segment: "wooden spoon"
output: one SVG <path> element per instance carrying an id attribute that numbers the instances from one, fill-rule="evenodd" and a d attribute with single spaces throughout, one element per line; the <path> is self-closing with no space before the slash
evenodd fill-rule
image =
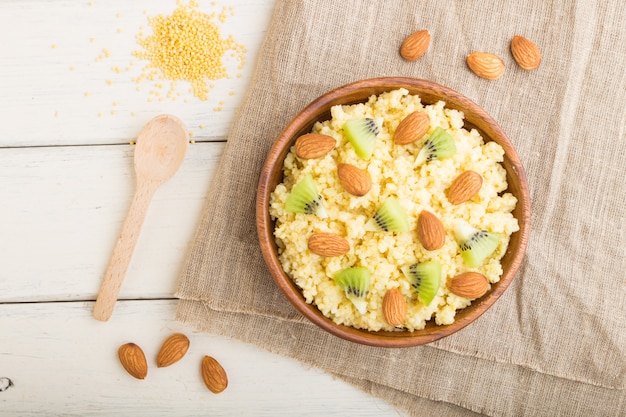
<path id="1" fill-rule="evenodd" d="M 112 313 L 145 217 L 151 198 L 158 187 L 174 175 L 180 166 L 184 159 L 188 142 L 188 133 L 183 123 L 176 117 L 169 115 L 160 115 L 149 121 L 139 134 L 135 148 L 134 161 L 136 176 L 136 190 L 132 202 L 103 279 L 94 308 L 94 318 L 103 321 L 107 321 Z"/>

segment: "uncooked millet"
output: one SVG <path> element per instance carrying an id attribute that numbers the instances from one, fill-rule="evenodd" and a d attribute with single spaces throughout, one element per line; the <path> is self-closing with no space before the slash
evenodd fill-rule
<path id="1" fill-rule="evenodd" d="M 153 33 L 146 37 L 142 30 L 137 36 L 137 42 L 144 50 L 133 52 L 136 57 L 150 62 L 145 66 L 142 74 L 133 81 L 140 83 L 145 80 L 169 80 L 172 84 L 168 98 L 172 98 L 176 80 L 190 82 L 192 94 L 203 100 L 207 100 L 210 88 L 209 81 L 226 78 L 230 78 L 222 59 L 228 50 L 235 53 L 238 64 L 238 69 L 242 69 L 245 63 L 246 48 L 231 36 L 223 38 L 217 25 L 214 21 L 217 13 L 207 14 L 198 10 L 198 3 L 193 0 L 186 4 L 178 2 L 177 7 L 170 16 L 159 15 L 148 18 Z M 226 14 L 223 10 L 219 17 L 220 22 L 225 19 Z M 159 88 L 157 84 L 163 84 L 158 82 L 154 85 Z"/>

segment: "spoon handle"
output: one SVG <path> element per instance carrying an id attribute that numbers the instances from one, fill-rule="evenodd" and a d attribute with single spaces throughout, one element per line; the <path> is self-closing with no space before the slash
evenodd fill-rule
<path id="1" fill-rule="evenodd" d="M 124 278 L 140 233 L 143 222 L 151 199 L 159 184 L 158 182 L 138 179 L 137 186 L 133 199 L 126 218 L 124 222 L 102 282 L 94 307 L 94 317 L 101 321 L 107 321 L 112 314 Z"/>

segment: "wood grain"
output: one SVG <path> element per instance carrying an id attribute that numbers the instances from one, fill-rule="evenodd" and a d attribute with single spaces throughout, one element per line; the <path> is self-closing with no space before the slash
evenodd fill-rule
<path id="1" fill-rule="evenodd" d="M 208 187 L 223 150 L 226 136 L 248 87 L 275 1 L 234 0 L 226 2 L 199 1 L 201 10 L 208 13 L 232 6 L 234 14 L 221 24 L 222 36 L 232 36 L 247 47 L 246 66 L 226 79 L 216 81 L 206 102 L 194 97 L 181 82 L 178 100 L 149 100 L 154 84 L 133 82 L 145 64 L 132 56 L 138 31 L 148 26 L 148 17 L 173 12 L 176 1 L 131 1 L 3 0 L 0 4 L 0 35 L 2 42 L 0 155 L 0 378 L 9 376 L 15 385 L 0 393 L 0 416 L 61 415 L 65 416 L 118 415 L 230 416 L 237 415 L 272 416 L 394 416 L 403 415 L 385 403 L 320 371 L 227 338 L 198 333 L 174 321 L 176 302 L 171 299 L 183 258 L 200 217 Z M 134 148 L 131 144 L 147 121 L 161 112 L 175 114 L 185 122 L 194 141 L 179 172 L 155 193 L 124 283 L 115 314 L 107 324 L 92 319 L 93 301 L 98 287 L 133 196 L 135 177 L 132 161 Z M 115 355 L 118 345 L 131 341 L 142 345 L 152 370 L 144 381 L 135 380 L 124 371 Z M 196 360 L 207 354 L 217 357 L 228 372 L 231 382 L 225 392 L 216 397 L 203 386 Z M 190 350 L 181 362 L 157 371 L 154 362 L 161 340 L 175 332 L 185 332 L 191 339 Z M 98 60 L 106 48 L 111 55 Z"/>
<path id="2" fill-rule="evenodd" d="M 17 302 L 94 300 L 133 196 L 136 180 L 133 166 L 134 146 L 126 144 L 110 146 L 67 146 L 43 148 L 16 148 L 0 149 L 0 202 L 0 217 L 2 224 L 0 243 L 2 266 L 0 270 L 0 303 Z M 120 295 L 122 299 L 171 297 L 174 292 L 181 263 L 200 216 L 210 182 L 224 147 L 221 141 L 191 144 L 179 172 L 156 192 L 151 204 Z"/>
<path id="3" fill-rule="evenodd" d="M 274 7 L 274 2 L 241 0 L 217 2 L 199 0 L 200 10 L 208 14 L 230 8 L 223 23 L 216 18 L 223 37 L 232 36 L 246 47 L 246 65 L 239 71 L 238 63 L 228 55 L 223 59 L 231 77 L 214 81 L 207 101 L 201 100 L 189 92 L 189 83 L 179 81 L 175 89 L 182 94 L 174 100 L 166 98 L 170 82 L 161 80 L 135 82 L 148 62 L 133 57 L 133 52 L 141 49 L 135 40 L 142 27 L 145 34 L 151 33 L 148 18 L 161 14 L 169 15 L 176 7 L 176 1 L 130 1 L 3 0 L 0 4 L 0 37 L 3 41 L 0 71 L 0 89 L 3 93 L 0 110 L 3 119 L 11 123 L 0 123 L 0 147 L 17 146 L 82 145 L 129 143 L 148 120 L 161 113 L 175 114 L 183 119 L 196 140 L 219 141 L 226 136 L 252 76 L 255 61 Z M 150 91 L 161 91 L 161 96 L 157 97 Z"/>
<path id="4" fill-rule="evenodd" d="M 152 119 L 140 132 L 134 154 L 134 165 L 137 181 L 135 193 L 128 213 L 116 243 L 102 282 L 94 308 L 94 317 L 98 320 L 105 321 L 110 318 L 133 253 L 151 200 L 157 188 L 173 176 L 184 160 L 188 141 L 186 128 L 178 118 L 170 115 L 161 115 Z"/>
<path id="5" fill-rule="evenodd" d="M 84 417 L 93 415 L 172 416 L 255 416 L 262 417 L 287 416 L 397 417 L 403 415 L 384 402 L 338 380 L 326 373 L 306 366 L 290 358 L 279 356 L 229 338 L 200 333 L 173 320 L 177 301 L 168 300 L 119 301 L 115 314 L 108 323 L 96 322 L 92 316 L 93 302 L 0 304 L 0 332 L 2 343 L 0 350 L 0 377 L 9 377 L 15 385 L 0 394 L 0 417 L 47 415 Z M 138 344 L 145 353 L 149 368 L 146 380 L 138 380 L 127 374 L 117 358 L 118 346 L 130 342 Z M 173 333 L 183 333 L 190 338 L 190 347 L 183 359 L 167 368 L 157 368 L 156 360 L 162 341 Z M 228 373 L 229 387 L 219 395 L 212 394 L 205 386 L 200 373 L 200 363 L 205 354 L 215 357 Z"/>
<path id="6" fill-rule="evenodd" d="M 128 213 L 124 222 L 102 281 L 94 307 L 94 317 L 98 320 L 107 321 L 112 313 L 135 248 L 137 243 L 150 201 L 159 184 L 153 181 L 139 181 Z"/>

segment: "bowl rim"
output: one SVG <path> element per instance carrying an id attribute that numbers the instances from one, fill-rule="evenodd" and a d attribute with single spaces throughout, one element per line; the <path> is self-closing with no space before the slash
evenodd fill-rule
<path id="1" fill-rule="evenodd" d="M 313 100 L 292 119 L 278 136 L 268 154 L 259 178 L 256 203 L 256 214 L 257 232 L 263 258 L 275 283 L 294 307 L 315 325 L 342 339 L 369 346 L 397 348 L 418 346 L 429 343 L 450 335 L 464 328 L 477 319 L 498 300 L 516 275 L 525 255 L 530 229 L 530 195 L 524 168 L 518 155 L 507 135 L 492 117 L 480 106 L 465 96 L 448 87 L 424 79 L 404 77 L 377 77 L 353 82 L 333 89 Z M 423 99 L 420 90 L 432 91 L 446 102 L 446 108 L 458 108 L 468 116 L 468 110 L 473 120 L 483 120 L 490 129 L 478 129 L 486 140 L 494 140 L 504 148 L 505 156 L 519 181 L 518 212 L 517 218 L 521 228 L 517 233 L 518 247 L 511 260 L 508 270 L 504 271 L 499 282 L 492 285 L 492 289 L 483 297 L 472 301 L 471 305 L 460 311 L 472 308 L 467 314 L 458 315 L 451 325 L 432 325 L 426 334 L 423 330 L 390 332 L 386 331 L 373 331 L 337 324 L 327 317 L 313 304 L 306 303 L 301 291 L 290 277 L 283 270 L 277 255 L 277 246 L 273 235 L 274 223 L 269 216 L 269 200 L 274 188 L 271 183 L 277 174 L 272 170 L 278 163 L 281 178 L 284 159 L 296 138 L 309 131 L 312 123 L 336 104 L 350 104 L 366 101 L 368 96 L 405 87 L 412 94 L 418 94 Z M 376 91 L 363 98 L 364 91 L 372 90 Z M 431 101 L 422 101 L 426 104 L 435 104 Z M 474 126 L 469 121 L 469 128 Z"/>

